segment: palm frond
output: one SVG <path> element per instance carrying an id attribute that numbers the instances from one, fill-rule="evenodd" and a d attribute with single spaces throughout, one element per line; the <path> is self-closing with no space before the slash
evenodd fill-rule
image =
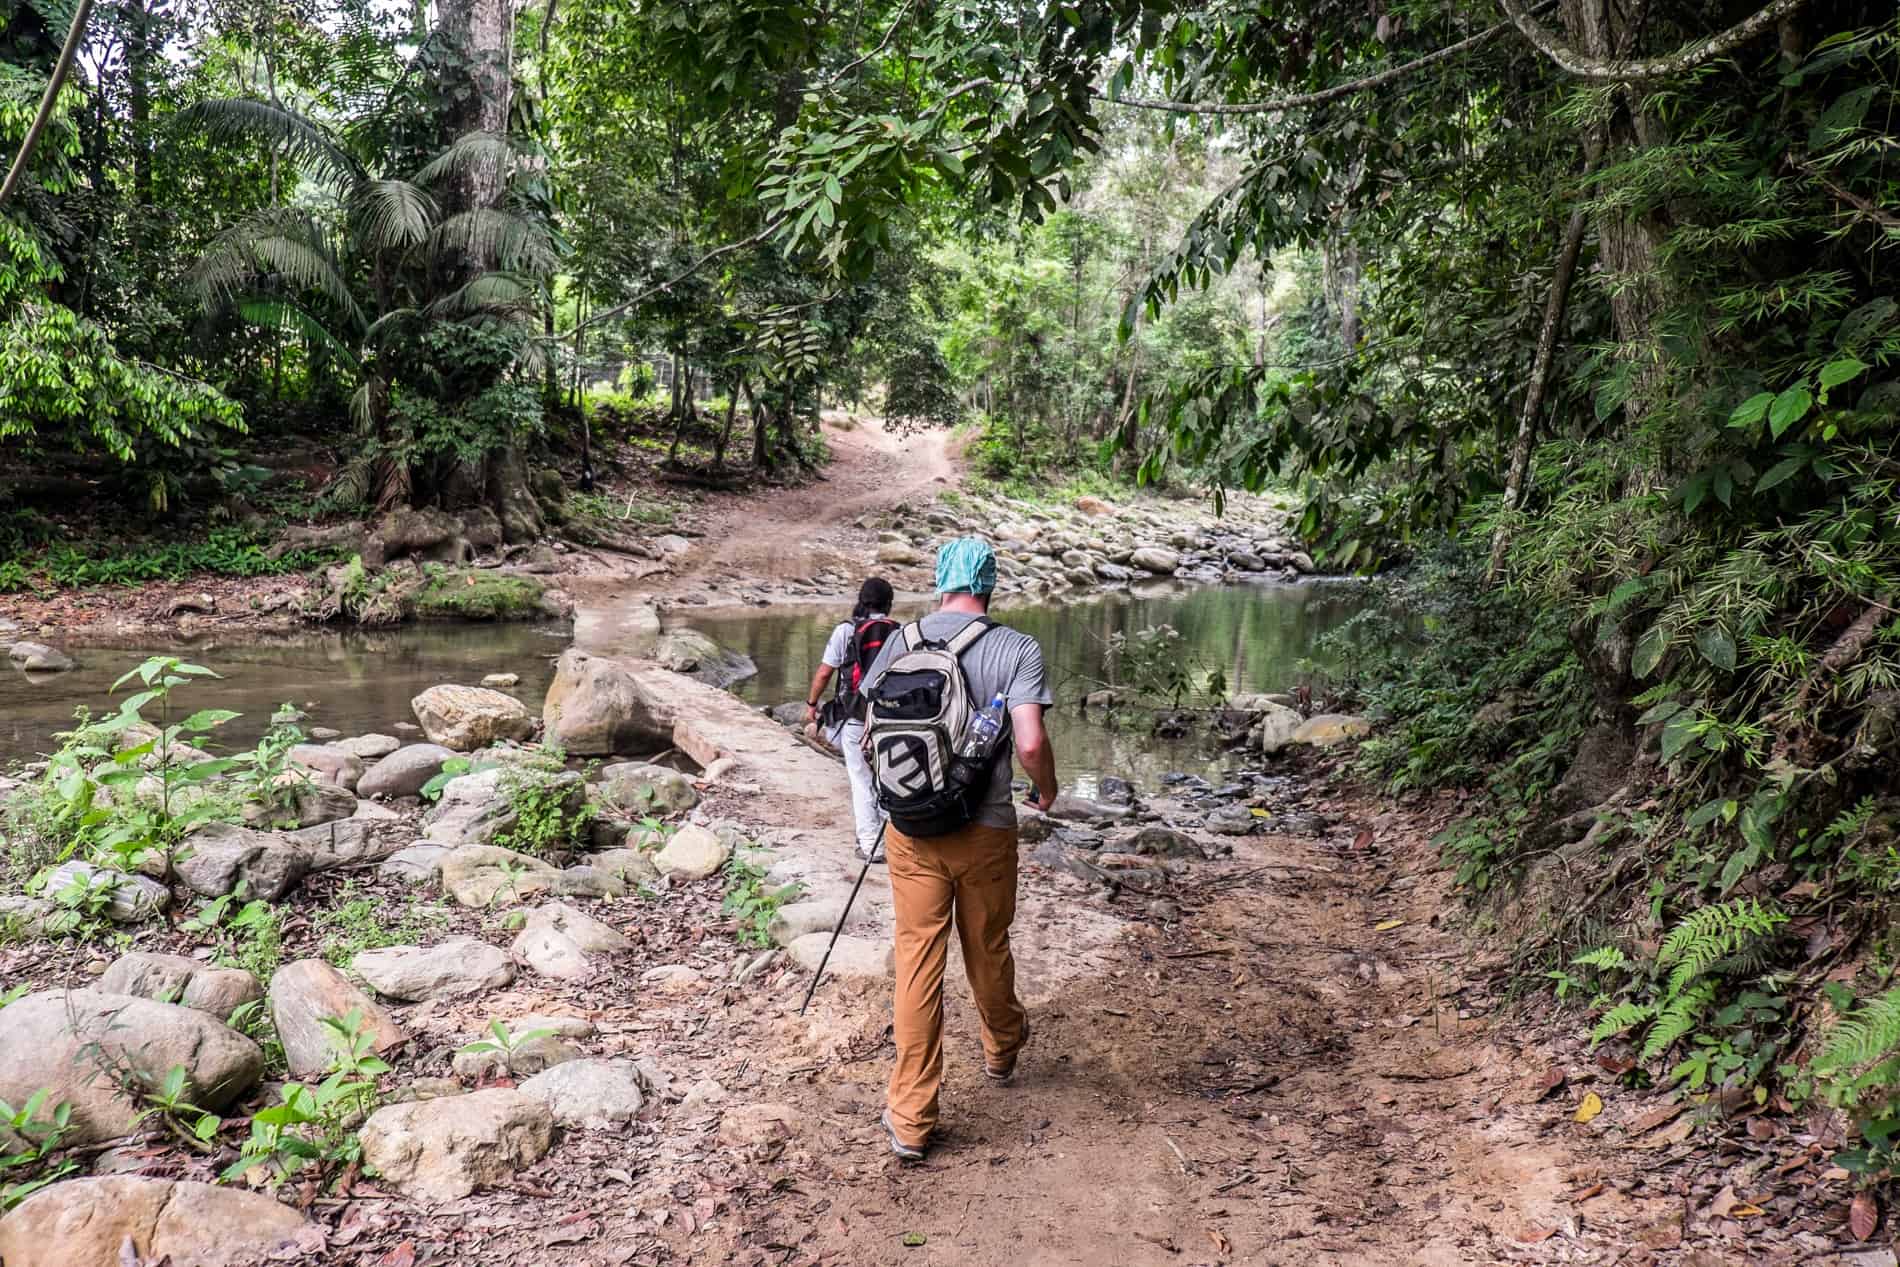
<path id="1" fill-rule="evenodd" d="M 261 327 L 282 330 L 301 338 L 308 344 L 322 347 L 338 360 L 347 365 L 356 377 L 362 377 L 363 367 L 354 350 L 337 338 L 313 315 L 299 305 L 289 301 L 260 299 L 240 302 L 235 309 L 243 319 Z"/>
<path id="2" fill-rule="evenodd" d="M 421 309 L 410 307 L 391 309 L 378 317 L 365 330 L 363 340 L 366 346 L 374 346 L 387 337 L 399 332 L 412 323 L 421 323 L 424 315 Z"/>
<path id="3" fill-rule="evenodd" d="M 372 250 L 409 247 L 424 241 L 439 215 L 439 209 L 434 199 L 424 190 L 411 182 L 386 179 L 360 181 L 350 192 L 349 207 L 358 242 Z"/>
<path id="4" fill-rule="evenodd" d="M 430 246 L 437 250 L 458 252 L 468 258 L 506 272 L 539 275 L 549 272 L 554 263 L 552 247 L 545 230 L 517 215 L 496 209 L 478 208 L 457 213 L 444 219 L 430 234 Z"/>
<path id="5" fill-rule="evenodd" d="M 449 144 L 414 174 L 413 180 L 420 185 L 433 185 L 450 176 L 476 171 L 500 169 L 505 172 L 514 157 L 515 147 L 505 135 L 479 131 L 465 134 Z"/>
<path id="6" fill-rule="evenodd" d="M 250 140 L 264 144 L 300 168 L 348 189 L 366 177 L 361 166 L 323 127 L 295 112 L 270 102 L 247 98 L 227 98 L 196 103 L 178 114 L 174 126 L 197 129 L 214 142 L 232 143 Z"/>
<path id="7" fill-rule="evenodd" d="M 267 208 L 245 218 L 213 239 L 187 276 L 206 310 L 214 310 L 274 287 L 321 294 L 335 306 L 351 330 L 360 330 L 365 321 L 335 253 L 318 223 L 308 213 L 288 208 Z"/>
<path id="8" fill-rule="evenodd" d="M 496 271 L 482 273 L 455 290 L 430 303 L 426 310 L 429 316 L 450 319 L 478 314 L 518 313 L 528 310 L 540 293 L 540 288 L 533 280 L 513 273 Z"/>

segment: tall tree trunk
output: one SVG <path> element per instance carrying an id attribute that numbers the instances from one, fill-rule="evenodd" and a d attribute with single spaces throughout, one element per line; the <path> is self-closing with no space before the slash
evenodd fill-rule
<path id="1" fill-rule="evenodd" d="M 1488 575 L 1495 580 L 1510 539 L 1512 519 L 1518 507 L 1539 420 L 1548 389 L 1555 352 L 1567 310 L 1568 297 L 1577 266 L 1586 227 L 1586 214 L 1580 205 L 1569 216 L 1555 266 L 1531 374 L 1512 451 L 1500 515 L 1492 539 Z"/>
<path id="2" fill-rule="evenodd" d="M 448 54 L 443 61 L 443 142 L 448 144 L 470 133 L 506 134 L 512 93 L 510 66 L 512 11 L 511 0 L 438 0 L 438 30 Z M 501 161 L 492 156 L 463 166 L 454 179 L 451 202 L 453 211 L 497 210 L 504 205 L 507 174 Z M 484 269 L 489 262 L 469 253 L 462 263 L 470 276 Z"/>

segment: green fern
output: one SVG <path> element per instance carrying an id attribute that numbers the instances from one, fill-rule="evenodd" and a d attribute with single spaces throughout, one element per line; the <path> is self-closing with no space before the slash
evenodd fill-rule
<path id="1" fill-rule="evenodd" d="M 1756 899 L 1739 899 L 1709 906 L 1690 912 L 1667 936 L 1658 957 L 1659 966 L 1672 966 L 1664 1000 L 1674 999 L 1719 961 L 1742 951 L 1753 939 L 1766 936 L 1787 921 L 1787 915 L 1766 908 Z"/>
<path id="2" fill-rule="evenodd" d="M 1644 1062 L 1658 1058 L 1678 1040 L 1695 1030 L 1714 999 L 1715 985 L 1713 981 L 1701 980 L 1682 993 L 1670 996 L 1658 1010 L 1655 1022 L 1647 1033 L 1641 1055 Z"/>
<path id="3" fill-rule="evenodd" d="M 1900 988 L 1896 988 L 1849 1013 L 1831 1031 L 1812 1067 L 1815 1076 L 1827 1082 L 1838 1079 L 1895 1053 L 1900 1047 Z"/>
<path id="4" fill-rule="evenodd" d="M 1602 971 L 1628 970 L 1632 965 L 1622 950 L 1612 946 L 1606 946 L 1577 955 L 1571 960 L 1573 966 L 1583 966 L 1595 968 Z"/>
<path id="5" fill-rule="evenodd" d="M 1592 1033 L 1593 1044 L 1602 1042 L 1608 1038 L 1651 1020 L 1657 1015 L 1657 1005 L 1650 1003 L 1625 1002 L 1612 1008 L 1599 1020 Z"/>

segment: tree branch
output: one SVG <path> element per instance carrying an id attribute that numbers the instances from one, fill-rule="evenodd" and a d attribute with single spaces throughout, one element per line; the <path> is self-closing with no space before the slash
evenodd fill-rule
<path id="1" fill-rule="evenodd" d="M 1575 77 L 1601 82 L 1621 82 L 1672 77 L 1723 55 L 1773 28 L 1778 22 L 1800 9 L 1808 0 L 1773 0 L 1757 13 L 1723 31 L 1687 45 L 1675 52 L 1659 58 L 1605 61 L 1590 56 L 1573 47 L 1541 23 L 1516 0 L 1499 0 L 1501 7 L 1524 37 L 1562 70 Z"/>
<path id="2" fill-rule="evenodd" d="M 1884 210 L 1872 201 L 1836 185 L 1813 166 L 1790 156 L 1785 160 L 1790 168 L 1813 179 L 1826 191 L 1839 201 L 1845 202 L 1887 229 L 1900 229 L 1900 217 Z"/>
<path id="3" fill-rule="evenodd" d="M 709 251 L 677 274 L 638 293 L 629 299 L 611 308 L 601 310 L 557 336 L 561 338 L 618 316 L 656 294 L 664 293 L 692 276 L 708 264 L 719 258 L 762 242 L 778 229 L 783 222 L 783 217 L 777 217 L 768 221 L 759 231 L 747 238 Z"/>
<path id="4" fill-rule="evenodd" d="M 1512 29 L 1512 22 L 1499 23 L 1466 39 L 1373 75 L 1314 92 L 1250 103 L 1183 102 L 1113 96 L 1099 91 L 1092 91 L 1091 96 L 1130 107 L 1184 114 L 1226 116 L 1272 114 L 1317 105 L 1375 88 L 1485 44 Z M 1529 11 L 1535 13 L 1552 7 L 1558 0 L 1541 0 Z"/>
<path id="5" fill-rule="evenodd" d="M 0 206 L 4 206 L 15 191 L 27 168 L 53 112 L 57 98 L 69 74 L 83 36 L 92 7 L 92 0 L 80 0 L 75 12 L 63 46 L 44 91 L 36 114 L 0 189 Z"/>

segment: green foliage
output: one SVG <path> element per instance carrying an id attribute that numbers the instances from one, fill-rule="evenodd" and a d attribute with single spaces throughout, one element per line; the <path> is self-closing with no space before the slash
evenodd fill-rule
<path id="1" fill-rule="evenodd" d="M 61 1142 L 71 1128 L 71 1105 L 62 1101 L 48 1107 L 49 1090 L 39 1089 L 17 1108 L 0 1099 L 0 1215 L 5 1213 L 34 1192 L 78 1169 L 77 1161 L 57 1156 Z"/>
<path id="2" fill-rule="evenodd" d="M 769 889 L 765 886 L 766 868 L 745 856 L 743 851 L 735 851 L 725 866 L 726 888 L 721 907 L 722 912 L 734 920 L 734 936 L 742 946 L 766 948 L 773 944 L 770 926 L 780 906 L 797 898 L 802 886 L 796 884 Z"/>
<path id="3" fill-rule="evenodd" d="M 15 535 L 14 557 L 0 564 L 0 594 L 108 584 L 134 585 L 155 580 L 179 581 L 201 573 L 230 576 L 251 577 L 297 573 L 330 560 L 333 552 L 311 549 L 291 550 L 272 558 L 263 537 L 242 527 L 211 528 L 202 539 L 171 541 L 148 546 L 100 539 L 80 543 L 32 544 L 26 534 Z M 0 532 L 0 543 L 15 534 Z"/>
<path id="4" fill-rule="evenodd" d="M 245 969 L 262 981 L 268 981 L 282 961 L 283 913 L 270 903 L 259 899 L 245 900 L 241 883 L 232 893 L 201 902 L 195 912 L 181 924 L 181 929 L 208 941 L 215 947 L 214 958 L 220 965 Z"/>
<path id="5" fill-rule="evenodd" d="M 533 761 L 507 765 L 501 777 L 501 789 L 507 799 L 515 822 L 495 836 L 495 843 L 518 852 L 533 854 L 567 851 L 585 842 L 588 827 L 599 807 L 585 796 L 585 783 L 565 777 L 563 753 L 556 749 L 547 751 Z"/>
<path id="6" fill-rule="evenodd" d="M 1787 1001 L 1776 993 L 1754 988 L 1735 989 L 1732 983 L 1760 972 L 1762 951 L 1789 917 L 1752 899 L 1740 899 L 1690 910 L 1666 936 L 1652 965 L 1636 965 L 1617 947 L 1602 947 L 1574 958 L 1571 965 L 1591 968 L 1601 977 L 1625 979 L 1620 991 L 1631 995 L 1604 1011 L 1592 1033 L 1594 1043 L 1634 1029 L 1642 1030 L 1641 1061 L 1654 1061 L 1682 1043 L 1684 1057 L 1670 1070 L 1669 1079 L 1697 1091 L 1706 1085 L 1752 1087 L 1771 1069 L 1787 1038 Z"/>
<path id="7" fill-rule="evenodd" d="M 321 1018 L 332 1046 L 331 1072 L 316 1086 L 287 1081 L 280 1090 L 280 1103 L 259 1111 L 252 1119 L 250 1135 L 241 1145 L 239 1158 L 225 1169 L 221 1178 L 228 1183 L 262 1168 L 265 1182 L 273 1187 L 313 1166 L 322 1178 L 360 1159 L 361 1147 L 354 1130 L 378 1104 L 377 1079 L 391 1068 L 374 1054 L 375 1033 L 356 1008 L 346 1016 Z"/>
<path id="8" fill-rule="evenodd" d="M 1167 624 L 1130 631 L 1116 631 L 1109 636 L 1107 647 L 1107 665 L 1113 687 L 1129 690 L 1150 702 L 1177 710 L 1187 706 L 1218 707 L 1227 695 L 1224 671 L 1219 667 L 1200 664 L 1186 654 L 1180 632 Z"/>
<path id="9" fill-rule="evenodd" d="M 357 953 L 385 946 L 424 944 L 447 927 L 449 917 L 438 907 L 427 907 L 412 899 L 393 913 L 375 896 L 359 891 L 353 883 L 345 884 L 313 919 L 321 957 L 340 967 L 348 967 Z"/>
<path id="10" fill-rule="evenodd" d="M 538 1028 L 519 1033 L 512 1033 L 503 1021 L 497 1019 L 490 1022 L 488 1031 L 489 1037 L 458 1047 L 458 1052 L 471 1054 L 494 1053 L 500 1056 L 504 1065 L 511 1065 L 517 1053 L 524 1045 L 553 1036 L 554 1030 L 546 1028 Z"/>
<path id="11" fill-rule="evenodd" d="M 530 577 L 502 575 L 490 572 L 461 572 L 432 566 L 425 570 L 426 580 L 412 598 L 417 617 L 468 620 L 519 620 L 539 615 L 543 586 Z"/>

